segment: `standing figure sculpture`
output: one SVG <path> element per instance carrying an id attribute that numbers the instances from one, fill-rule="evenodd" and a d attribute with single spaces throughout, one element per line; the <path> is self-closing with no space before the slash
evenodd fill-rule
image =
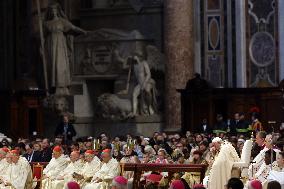
<path id="1" fill-rule="evenodd" d="M 47 34 L 46 39 L 46 47 L 47 54 L 48 74 L 49 82 L 52 88 L 55 88 L 55 93 L 59 95 L 68 95 L 69 93 L 68 87 L 69 87 L 71 83 L 70 72 L 70 57 L 68 51 L 71 44 L 68 44 L 66 33 L 70 31 L 75 31 L 73 32 L 85 34 L 85 31 L 75 26 L 70 22 L 68 20 L 66 16 L 63 12 L 59 4 L 53 4 L 48 7 L 45 18 L 44 26 Z"/>
<path id="2" fill-rule="evenodd" d="M 156 113 L 157 111 L 156 91 L 155 82 L 151 77 L 151 73 L 150 68 L 147 62 L 143 57 L 142 53 L 140 52 L 135 52 L 133 57 L 134 61 L 133 67 L 134 73 L 137 83 L 134 88 L 132 96 L 133 116 L 137 116 L 138 106 L 140 110 L 140 114 L 152 115 Z M 138 97 L 140 97 L 139 101 L 138 102 Z"/>

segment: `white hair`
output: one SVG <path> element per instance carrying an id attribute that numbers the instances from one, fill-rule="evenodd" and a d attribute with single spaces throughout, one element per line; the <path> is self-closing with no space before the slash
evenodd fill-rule
<path id="1" fill-rule="evenodd" d="M 212 143 L 216 143 L 215 142 L 221 143 L 222 141 L 222 139 L 218 137 L 215 137 L 212 141 Z"/>
<path id="2" fill-rule="evenodd" d="M 149 152 L 153 150 L 152 146 L 148 145 L 146 146 L 145 146 L 144 150 L 145 152 Z"/>

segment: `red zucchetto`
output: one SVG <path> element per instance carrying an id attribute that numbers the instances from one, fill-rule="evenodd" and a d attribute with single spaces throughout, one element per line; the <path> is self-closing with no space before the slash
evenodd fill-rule
<path id="1" fill-rule="evenodd" d="M 91 155 L 95 154 L 95 151 L 93 150 L 88 150 L 84 153 L 87 154 L 93 154 Z"/>
<path id="2" fill-rule="evenodd" d="M 11 154 L 19 156 L 20 154 L 18 150 L 11 150 L 10 153 Z"/>
<path id="3" fill-rule="evenodd" d="M 60 146 L 55 146 L 53 149 L 54 152 L 62 152 L 62 150 Z"/>
<path id="4" fill-rule="evenodd" d="M 10 152 L 9 151 L 9 149 L 5 147 L 0 149 L 1 150 L 6 153 Z"/>

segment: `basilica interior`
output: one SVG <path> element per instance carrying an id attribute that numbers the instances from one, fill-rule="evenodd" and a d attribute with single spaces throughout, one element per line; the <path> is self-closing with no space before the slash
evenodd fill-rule
<path id="1" fill-rule="evenodd" d="M 147 188 L 148 175 L 144 175 L 146 183 L 139 179 L 148 171 L 157 171 L 160 179 L 168 179 L 175 178 L 177 182 L 184 179 L 188 186 L 177 187 L 171 182 L 159 187 L 165 188 L 182 189 L 188 188 L 205 189 L 236 189 L 230 185 L 234 182 L 232 169 L 239 168 L 236 178 L 242 178 L 242 188 L 255 189 L 249 181 L 257 179 L 265 189 L 271 187 L 267 178 L 271 176 L 274 149 L 278 148 L 277 155 L 282 160 L 275 161 L 282 175 L 284 168 L 283 152 L 284 133 L 284 0 L 0 0 L 1 13 L 0 20 L 1 32 L 0 45 L 0 155 L 6 147 L 10 149 L 6 158 L 10 158 L 9 154 L 26 157 L 33 169 L 32 174 L 36 172 L 35 162 L 51 162 L 40 164 L 45 167 L 38 177 L 43 179 L 30 182 L 38 183 L 37 188 L 56 189 L 60 188 L 77 189 L 68 186 L 67 182 L 63 183 L 62 178 L 73 177 L 81 188 L 110 188 L 110 183 L 126 182 L 129 188 Z M 74 171 L 75 167 L 61 174 L 62 169 L 55 173 L 49 173 L 53 166 L 61 166 L 57 160 L 61 154 L 70 155 L 71 162 L 78 154 L 85 156 L 84 162 L 101 162 L 102 175 L 108 169 L 129 179 L 111 176 L 109 180 L 102 179 L 94 170 L 87 180 L 85 173 Z M 0 189 L 10 186 L 19 189 L 29 188 L 25 182 L 25 187 L 2 173 L 2 154 L 0 157 Z M 120 161 L 120 169 L 104 167 L 109 162 L 115 163 L 116 159 Z M 152 157 L 151 166 L 139 165 L 148 157 Z M 219 174 L 220 170 L 227 173 L 215 180 L 211 178 Z M 150 173 L 154 177 L 151 183 L 156 186 L 157 173 Z M 188 171 L 188 175 L 178 176 L 173 173 Z M 11 158 L 13 167 L 20 160 Z M 282 180 L 274 178 L 284 187 L 283 175 Z M 266 156 L 272 160 L 264 164 Z M 124 172 L 135 173 L 131 177 Z M 163 166 L 171 163 L 175 166 Z M 202 183 L 205 186 L 194 186 Z M 165 176 L 163 171 L 169 171 Z M 119 185 L 119 189 L 126 189 Z"/>
<path id="2" fill-rule="evenodd" d="M 2 32 L 1 39 L 0 100 L 1 104 L 0 131 L 14 137 L 26 137 L 33 134 L 52 137 L 59 118 L 62 113 L 70 114 L 79 136 L 96 135 L 107 129 L 114 135 L 117 131 L 121 134 L 129 133 L 142 134 L 148 136 L 155 131 L 165 131 L 169 132 L 195 130 L 205 117 L 211 125 L 215 124 L 217 114 L 222 114 L 225 119 L 231 119 L 235 112 L 249 113 L 250 108 L 259 106 L 261 119 L 268 130 L 273 126 L 277 130 L 283 121 L 283 86 L 281 82 L 284 77 L 284 58 L 281 54 L 283 28 L 281 23 L 283 18 L 282 1 L 270 0 L 191 0 L 187 1 L 155 0 L 61 0 L 57 1 L 45 0 L 2 0 L 1 4 L 2 12 L 1 20 Z M 144 70 L 130 66 L 135 54 L 139 54 L 148 65 L 150 81 L 145 99 L 137 86 L 137 73 L 147 75 Z M 59 6 L 58 17 L 64 19 L 70 28 L 64 30 L 62 38 L 64 42 L 57 44 L 49 38 L 55 34 L 54 28 L 61 25 L 52 22 L 48 25 L 51 3 Z M 196 85 L 186 85 L 194 77 Z M 207 83 L 206 85 L 198 84 L 198 79 Z M 52 59 L 51 52 L 60 54 Z"/>

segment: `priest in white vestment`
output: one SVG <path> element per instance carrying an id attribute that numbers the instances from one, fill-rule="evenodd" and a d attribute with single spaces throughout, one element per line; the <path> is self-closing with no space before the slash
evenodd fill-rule
<path id="1" fill-rule="evenodd" d="M 265 139 L 265 146 L 253 160 L 249 167 L 248 171 L 248 175 L 249 179 L 250 180 L 254 179 L 254 175 L 258 172 L 262 164 L 264 163 L 265 153 L 267 151 L 272 147 L 272 135 L 267 135 Z M 256 139 L 256 143 L 257 141 L 262 139 L 258 139 L 258 135 L 260 134 L 257 134 Z"/>
<path id="2" fill-rule="evenodd" d="M 99 158 L 95 155 L 95 151 L 93 150 L 87 150 L 84 155 L 85 155 L 85 160 L 86 162 L 83 168 L 79 171 L 72 174 L 74 180 L 80 184 L 81 188 L 89 182 L 90 182 L 94 174 L 100 170 L 101 166 L 101 162 Z"/>
<path id="3" fill-rule="evenodd" d="M 7 168 L 9 165 L 9 163 L 7 161 L 6 156 L 9 151 L 9 149 L 7 148 L 1 148 L 0 151 L 0 177 L 5 173 Z"/>
<path id="4" fill-rule="evenodd" d="M 234 162 L 238 162 L 241 160 L 240 159 L 235 149 L 231 144 L 231 143 L 224 141 L 222 141 L 222 139 L 218 137 L 215 137 L 212 142 L 217 151 L 219 150 L 219 152 L 216 157 L 211 169 L 209 173 L 208 185 L 208 189 L 225 189 L 225 185 L 231 177 L 231 173 L 233 164 Z"/>
<path id="5" fill-rule="evenodd" d="M 51 187 L 51 181 L 55 180 L 58 175 L 65 169 L 68 164 L 68 159 L 64 156 L 62 148 L 59 146 L 55 146 L 57 147 L 54 147 L 52 155 L 54 156 L 43 171 L 43 175 L 42 188 L 45 189 L 50 189 Z"/>
<path id="6" fill-rule="evenodd" d="M 8 167 L 5 169 L 5 173 L 1 176 L 1 180 L 0 189 L 12 189 L 10 188 L 17 189 L 31 189 L 32 181 L 31 172 L 31 168 L 28 161 L 27 162 L 25 158 L 21 158 L 19 154 L 19 151 L 15 150 L 11 150 L 7 155 L 7 158 L 9 163 Z"/>
<path id="7" fill-rule="evenodd" d="M 84 163 L 80 158 L 80 152 L 78 151 L 72 151 L 70 155 L 70 161 L 71 161 L 65 169 L 57 176 L 55 180 L 51 181 L 51 184 L 50 189 L 60 189 L 64 188 L 65 183 L 66 183 L 73 180 L 73 178 L 72 176 L 74 172 L 80 172 L 84 165 Z"/>
<path id="8" fill-rule="evenodd" d="M 87 184 L 83 189 L 100 189 L 100 188 L 105 186 L 108 187 L 114 178 L 120 174 L 120 165 L 118 161 L 111 156 L 111 151 L 108 149 L 107 149 L 103 151 L 101 157 L 102 155 L 103 164 L 101 168 L 98 172 L 96 172 L 92 179 L 91 183 Z"/>
<path id="9" fill-rule="evenodd" d="M 275 160 L 276 154 L 274 151 L 269 150 L 265 152 L 265 156 L 263 164 L 260 166 L 259 170 L 255 173 L 254 178 L 260 181 L 261 182 L 263 187 L 266 188 L 267 184 L 267 179 L 271 170 L 272 170 L 272 164 Z"/>
<path id="10" fill-rule="evenodd" d="M 268 182 L 271 181 L 275 180 L 279 182 L 281 186 L 282 189 L 284 189 L 284 152 L 280 152 L 277 158 L 278 170 L 274 170 L 270 171 L 268 178 L 267 177 Z"/>

